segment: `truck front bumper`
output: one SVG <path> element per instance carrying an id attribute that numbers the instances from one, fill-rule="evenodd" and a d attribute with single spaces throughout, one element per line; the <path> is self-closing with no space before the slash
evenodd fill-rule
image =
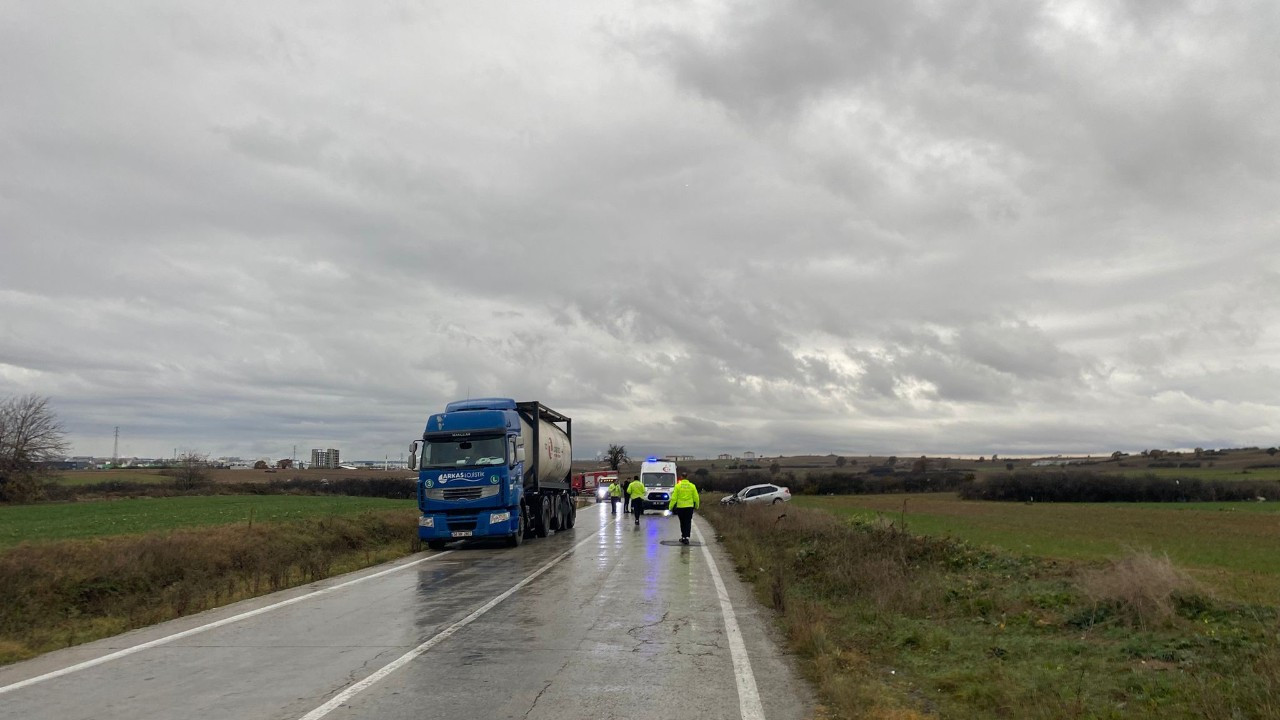
<path id="1" fill-rule="evenodd" d="M 448 540 L 481 537 L 506 536 L 518 531 L 519 523 L 518 510 L 501 509 L 476 512 L 450 513 L 425 513 L 419 518 L 418 537 L 423 540 Z"/>

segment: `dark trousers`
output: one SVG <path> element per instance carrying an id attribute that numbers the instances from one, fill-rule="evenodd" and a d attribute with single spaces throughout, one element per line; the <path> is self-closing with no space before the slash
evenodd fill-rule
<path id="1" fill-rule="evenodd" d="M 641 500 L 637 499 L 633 499 L 631 502 L 631 508 L 633 515 L 634 513 L 635 524 L 639 524 L 641 516 L 643 512 L 643 504 Z"/>
<path id="2" fill-rule="evenodd" d="M 616 496 L 610 496 L 611 508 L 611 513 L 616 515 L 617 511 L 617 504 L 620 498 Z"/>
<path id="3" fill-rule="evenodd" d="M 691 527 L 694 510 L 693 506 L 692 507 L 677 508 L 673 511 L 679 517 L 681 529 L 681 538 L 689 538 L 691 533 Z"/>
<path id="4" fill-rule="evenodd" d="M 630 502 L 629 496 L 624 495 L 622 499 L 623 509 L 623 514 L 629 512 Z"/>

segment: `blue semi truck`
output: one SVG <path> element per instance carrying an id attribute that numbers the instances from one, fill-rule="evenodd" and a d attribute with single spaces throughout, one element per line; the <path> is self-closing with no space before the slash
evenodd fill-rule
<path id="1" fill-rule="evenodd" d="M 418 470 L 419 537 L 432 549 L 440 549 L 453 540 L 502 536 L 510 546 L 519 546 L 526 537 L 544 537 L 551 532 L 574 527 L 577 507 L 572 497 L 571 472 L 571 419 L 536 401 L 520 402 L 507 398 L 483 398 L 448 403 L 444 411 L 430 416 L 420 440 L 415 440 L 410 449 L 410 468 Z"/>

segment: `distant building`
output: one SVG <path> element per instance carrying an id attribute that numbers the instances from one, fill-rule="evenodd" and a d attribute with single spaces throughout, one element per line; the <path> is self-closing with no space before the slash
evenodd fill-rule
<path id="1" fill-rule="evenodd" d="M 312 449 L 311 454 L 311 467 L 318 468 L 336 469 L 340 466 L 339 450 L 330 448 L 326 450 L 316 449 Z"/>
<path id="2" fill-rule="evenodd" d="M 731 460 L 734 458 L 729 454 L 723 453 L 717 456 L 717 460 Z"/>

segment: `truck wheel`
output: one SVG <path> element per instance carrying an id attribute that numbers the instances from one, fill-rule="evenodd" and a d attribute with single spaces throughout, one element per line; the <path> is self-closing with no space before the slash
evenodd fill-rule
<path id="1" fill-rule="evenodd" d="M 539 538 L 547 537 L 549 533 L 552 513 L 551 510 L 549 498 L 543 498 L 540 507 L 540 512 L 534 528 L 535 533 Z"/>
<path id="2" fill-rule="evenodd" d="M 551 517 L 551 522 L 550 526 L 551 530 L 559 532 L 564 529 L 563 522 L 564 522 L 563 503 L 558 497 L 551 505 L 552 512 Z"/>
<path id="3" fill-rule="evenodd" d="M 507 537 L 507 544 L 511 547 L 518 547 L 522 544 L 527 530 L 526 514 L 522 507 L 518 513 L 518 528 L 515 533 Z"/>
<path id="4" fill-rule="evenodd" d="M 430 540 L 426 543 L 429 549 L 438 551 L 444 549 L 448 541 L 442 540 Z"/>
<path id="5" fill-rule="evenodd" d="M 571 529 L 574 527 L 576 520 L 576 502 L 567 500 L 565 503 L 566 508 L 564 525 L 565 529 Z"/>

